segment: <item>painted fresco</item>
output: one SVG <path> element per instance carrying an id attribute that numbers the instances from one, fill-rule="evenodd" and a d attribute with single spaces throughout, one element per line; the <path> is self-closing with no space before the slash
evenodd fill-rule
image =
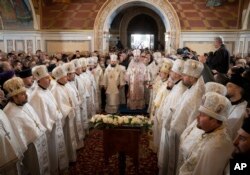
<path id="1" fill-rule="evenodd" d="M 0 20 L 0 25 L 1 23 L 0 29 L 9 30 L 29 30 L 33 29 L 33 20 L 31 7 L 29 1 L 30 0 L 0 0 L 0 15 L 1 19 Z"/>

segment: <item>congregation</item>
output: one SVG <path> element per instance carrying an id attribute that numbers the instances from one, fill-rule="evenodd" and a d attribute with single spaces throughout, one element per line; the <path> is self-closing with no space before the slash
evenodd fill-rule
<path id="1" fill-rule="evenodd" d="M 112 114 L 119 114 L 120 105 L 125 105 L 130 110 L 139 110 L 147 108 L 148 117 L 153 121 L 152 134 L 153 139 L 149 140 L 151 149 L 157 154 L 159 175 L 221 175 L 230 173 L 229 159 L 244 160 L 250 163 L 250 119 L 249 115 L 250 69 L 250 57 L 230 56 L 221 37 L 215 37 L 214 44 L 216 51 L 202 55 L 198 55 L 188 48 L 179 48 L 175 54 L 166 55 L 158 51 L 154 52 L 148 49 L 122 50 L 111 50 L 110 53 L 92 52 L 58 53 L 50 55 L 38 49 L 35 55 L 22 52 L 0 53 L 0 142 L 0 174 L 42 174 L 68 174 L 69 163 L 78 161 L 76 151 L 84 147 L 84 140 L 90 129 L 89 122 L 92 116 L 99 113 Z"/>

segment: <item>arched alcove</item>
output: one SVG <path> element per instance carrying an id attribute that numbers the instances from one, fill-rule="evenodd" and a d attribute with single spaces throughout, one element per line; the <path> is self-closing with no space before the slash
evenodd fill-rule
<path id="1" fill-rule="evenodd" d="M 146 15 L 153 19 L 153 23 L 150 19 L 148 25 L 153 25 L 157 27 L 157 32 L 153 32 L 158 34 L 156 36 L 155 34 L 155 39 L 161 43 L 164 44 L 165 40 L 164 39 L 164 35 L 166 31 L 163 21 L 162 21 L 160 16 L 152 10 L 148 8 L 144 7 L 140 7 L 136 6 L 138 7 L 132 7 L 125 9 L 118 14 L 113 21 L 111 25 L 110 32 L 112 39 L 111 37 L 110 44 L 114 46 L 114 41 L 116 37 L 116 36 L 120 36 L 121 41 L 123 45 L 125 47 L 129 46 L 128 37 L 128 26 L 131 20 L 140 15 Z M 140 31 L 143 33 L 146 29 L 147 28 L 144 28 Z"/>
<path id="2" fill-rule="evenodd" d="M 131 40 L 130 36 L 133 34 L 151 34 L 155 36 L 154 39 L 153 44 L 154 42 L 154 46 L 156 46 L 156 43 L 158 39 L 158 27 L 155 20 L 150 16 L 145 14 L 139 14 L 130 20 L 127 26 L 124 26 L 124 28 L 127 27 L 126 34 L 126 39 L 128 48 L 131 48 Z M 149 48 L 152 49 L 156 49 L 154 48 Z M 138 47 L 139 49 L 139 44 Z"/>
<path id="3" fill-rule="evenodd" d="M 170 51 L 170 45 L 174 49 L 178 48 L 179 44 L 180 30 L 180 24 L 179 19 L 174 9 L 171 4 L 167 1 L 163 0 L 164 1 L 144 0 L 115 0 L 117 1 L 108 0 L 101 8 L 96 17 L 94 27 L 94 38 L 95 40 L 94 45 L 96 50 L 108 51 L 109 45 L 108 38 L 110 26 L 113 20 L 117 14 L 124 9 L 134 6 L 139 6 L 148 8 L 152 10 L 157 14 L 158 14 L 164 24 L 166 36 L 165 50 L 168 52 Z"/>

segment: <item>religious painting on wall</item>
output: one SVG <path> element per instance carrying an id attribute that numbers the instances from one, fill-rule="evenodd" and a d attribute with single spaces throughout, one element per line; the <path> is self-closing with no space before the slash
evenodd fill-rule
<path id="1" fill-rule="evenodd" d="M 33 29 L 33 23 L 32 10 L 30 5 L 29 0 L 0 0 L 0 24 L 1 22 L 0 29 L 3 30 L 20 30 L 18 29 L 25 30 L 29 30 Z"/>

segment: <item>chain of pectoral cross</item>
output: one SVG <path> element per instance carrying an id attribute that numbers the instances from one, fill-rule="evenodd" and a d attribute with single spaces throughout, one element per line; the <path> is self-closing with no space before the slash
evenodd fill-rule
<path id="1" fill-rule="evenodd" d="M 24 110 L 23 108 L 23 110 L 30 118 L 35 124 L 37 128 L 41 131 L 42 131 L 39 125 L 35 119 L 34 119 L 32 114 L 29 110 L 27 106 Z M 25 110 L 26 108 L 27 110 L 28 111 Z"/>
<path id="2" fill-rule="evenodd" d="M 2 120 L 0 120 L 0 129 L 1 129 L 5 132 L 5 136 L 7 136 L 9 140 L 11 140 L 10 133 L 11 132 L 7 132 L 7 131 L 4 124 Z"/>

